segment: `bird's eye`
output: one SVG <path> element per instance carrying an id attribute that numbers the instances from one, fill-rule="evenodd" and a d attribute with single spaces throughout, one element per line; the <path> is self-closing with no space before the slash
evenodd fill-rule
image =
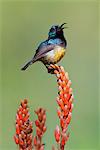
<path id="1" fill-rule="evenodd" d="M 51 28 L 50 32 L 54 32 L 56 30 L 53 28 Z"/>

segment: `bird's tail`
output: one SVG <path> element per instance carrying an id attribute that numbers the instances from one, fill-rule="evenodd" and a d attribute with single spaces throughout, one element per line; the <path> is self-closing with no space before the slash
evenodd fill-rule
<path id="1" fill-rule="evenodd" d="M 24 65 L 25 66 L 21 68 L 22 71 L 26 70 L 29 66 L 35 62 L 35 60 L 30 60 L 29 62 Z"/>
<path id="2" fill-rule="evenodd" d="M 31 65 L 32 61 L 30 61 L 24 65 L 24 66 L 20 69 L 24 71 L 25 70 Z"/>

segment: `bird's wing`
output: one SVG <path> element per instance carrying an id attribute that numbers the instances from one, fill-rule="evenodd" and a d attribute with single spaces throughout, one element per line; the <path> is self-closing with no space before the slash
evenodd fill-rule
<path id="1" fill-rule="evenodd" d="M 36 61 L 40 59 L 45 56 L 46 53 L 54 49 L 55 45 L 53 44 L 50 45 L 42 46 L 37 49 L 36 53 L 33 58 L 34 61 Z"/>

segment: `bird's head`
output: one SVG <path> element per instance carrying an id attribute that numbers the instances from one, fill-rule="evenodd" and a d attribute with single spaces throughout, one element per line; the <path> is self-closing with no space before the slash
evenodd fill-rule
<path id="1" fill-rule="evenodd" d="M 59 25 L 61 26 L 57 25 L 53 25 L 50 29 L 48 34 L 49 36 L 49 38 L 53 38 L 63 36 L 63 29 L 67 27 L 65 27 L 63 26 L 67 23 L 62 23 L 64 24 Z"/>

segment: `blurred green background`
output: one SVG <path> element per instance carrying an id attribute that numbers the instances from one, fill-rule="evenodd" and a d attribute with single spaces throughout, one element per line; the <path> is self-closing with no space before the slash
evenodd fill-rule
<path id="1" fill-rule="evenodd" d="M 85 1 L 79 0 L 78 1 L 72 0 L 67 0 L 63 1 L 59 0 L 44 0 L 30 1 L 26 0 L 6 1 L 4 0 L 0 2 L 0 26 L 1 31 L 0 38 L 1 55 L 0 63 L 1 61 L 0 74 L 1 95 L 0 100 L 0 150 L 16 150 L 17 148 L 13 140 L 13 136 L 15 132 L 15 119 L 16 111 L 20 103 L 20 99 L 28 98 L 31 116 L 31 119 L 35 119 L 37 117 L 33 114 L 33 110 L 40 106 L 46 108 L 47 112 L 47 131 L 43 139 L 46 144 L 45 147 L 46 150 L 50 150 L 53 144 L 55 145 L 54 134 L 54 130 L 56 126 L 59 122 L 56 112 L 57 105 L 55 100 L 57 95 L 57 87 L 56 78 L 52 75 L 48 74 L 46 69 L 42 64 L 38 62 L 29 68 L 26 72 L 22 72 L 20 69 L 26 61 L 32 57 L 39 43 L 47 38 L 48 31 L 51 25 L 67 22 L 69 28 L 65 30 L 65 35 L 68 40 L 68 54 L 64 58 L 59 64 L 63 65 L 66 71 L 68 71 L 71 80 L 75 98 L 74 103 L 74 108 L 72 116 L 72 119 L 69 130 L 70 132 L 70 138 L 67 144 L 66 150 L 95 150 L 99 149 L 99 106 L 98 108 L 99 101 L 98 92 L 99 94 L 98 87 L 99 75 L 98 71 L 99 59 L 98 53 L 99 45 L 98 33 L 99 27 L 99 17 L 98 15 L 99 5 L 98 1 L 94 0 L 89 0 Z"/>

